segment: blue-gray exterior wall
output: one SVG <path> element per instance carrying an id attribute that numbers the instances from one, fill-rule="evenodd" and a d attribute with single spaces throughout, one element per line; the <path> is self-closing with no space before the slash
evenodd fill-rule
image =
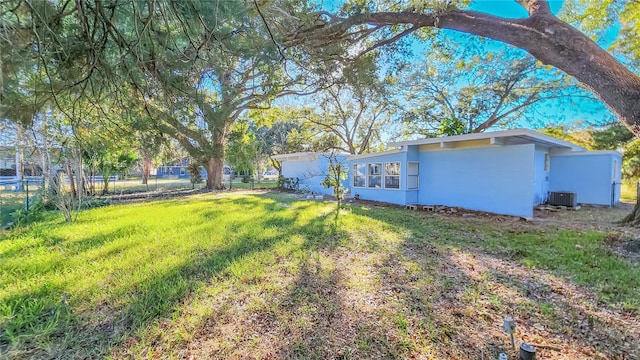
<path id="1" fill-rule="evenodd" d="M 420 187 L 418 199 L 420 204 L 444 205 L 517 216 L 529 217 L 533 216 L 532 201 L 534 194 L 534 154 L 535 146 L 531 144 L 518 145 L 420 152 Z"/>
<path id="2" fill-rule="evenodd" d="M 550 191 L 567 192 L 576 192 L 578 203 L 598 205 L 614 205 L 619 202 L 620 194 L 619 184 L 621 177 L 621 156 L 615 153 L 594 153 L 551 155 Z"/>
<path id="3" fill-rule="evenodd" d="M 345 185 L 349 190 L 349 196 L 364 199 L 399 204 L 443 205 L 517 216 L 533 217 L 533 207 L 547 200 L 549 191 L 570 191 L 578 193 L 578 201 L 582 203 L 609 205 L 612 201 L 612 185 L 615 181 L 613 203 L 619 202 L 619 190 L 621 158 L 617 153 L 579 153 L 557 154 L 547 147 L 532 144 L 494 146 L 420 151 L 418 146 L 410 146 L 402 152 L 383 153 L 358 159 L 344 160 L 350 172 Z M 354 187 L 354 164 L 385 163 L 400 162 L 400 189 Z M 319 154 L 315 161 L 288 161 L 283 163 L 283 177 L 299 177 L 304 184 L 314 192 L 332 194 L 331 189 L 324 189 L 321 184 L 329 162 Z M 409 162 L 419 162 L 419 188 L 414 190 L 407 189 L 407 168 Z M 549 168 L 545 171 L 545 154 L 549 154 Z M 614 161 L 618 162 L 614 172 Z"/>

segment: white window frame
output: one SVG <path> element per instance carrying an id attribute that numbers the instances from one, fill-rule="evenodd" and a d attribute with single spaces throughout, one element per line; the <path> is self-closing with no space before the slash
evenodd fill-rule
<path id="1" fill-rule="evenodd" d="M 385 162 L 383 168 L 383 181 L 384 187 L 385 189 L 394 190 L 400 190 L 401 188 L 401 162 L 399 161 L 395 161 L 393 162 Z M 398 165 L 397 170 L 398 168 L 398 172 L 397 175 L 387 175 L 387 165 L 390 164 L 396 164 Z M 397 178 L 397 182 L 398 186 L 396 187 L 387 187 L 387 180 L 388 176 L 390 178 Z"/>
<path id="2" fill-rule="evenodd" d="M 368 167 L 366 163 L 355 163 L 357 164 L 353 164 L 353 187 L 358 188 L 366 188 L 367 186 L 367 173 Z M 356 180 L 359 176 L 364 178 L 363 186 L 357 186 L 356 184 Z M 358 166 L 364 167 L 364 174 L 362 175 L 358 175 Z"/>
<path id="3" fill-rule="evenodd" d="M 383 182 L 383 164 L 385 164 L 381 162 L 378 162 L 374 163 L 368 163 L 367 166 L 367 188 L 376 189 L 382 189 L 383 187 L 382 180 Z M 374 177 L 379 177 L 378 186 L 372 186 L 372 181 L 370 180 Z M 377 165 L 378 170 L 378 174 L 373 174 L 371 173 L 372 167 Z"/>
<path id="4" fill-rule="evenodd" d="M 419 189 L 419 168 L 420 163 L 418 162 L 407 162 L 407 190 L 415 190 Z M 416 170 L 417 168 L 416 174 L 412 174 L 411 164 L 416 164 L 417 166 Z M 408 180 L 413 177 L 415 177 L 415 182 L 416 186 L 414 187 L 410 187 L 411 182 Z"/>

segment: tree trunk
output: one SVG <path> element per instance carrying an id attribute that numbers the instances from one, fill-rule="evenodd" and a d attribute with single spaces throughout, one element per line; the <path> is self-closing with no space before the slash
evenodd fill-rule
<path id="1" fill-rule="evenodd" d="M 208 160 L 207 167 L 207 179 L 206 183 L 207 189 L 212 190 L 220 190 L 225 189 L 223 178 L 224 164 L 224 157 L 213 157 Z"/>
<path id="2" fill-rule="evenodd" d="M 620 223 L 625 224 L 636 225 L 640 225 L 640 181 L 636 186 L 636 202 L 633 211 L 628 215 L 620 221 Z"/>
<path id="3" fill-rule="evenodd" d="M 282 166 L 280 161 L 274 159 L 270 157 L 271 163 L 273 167 L 277 170 L 279 175 L 282 175 Z"/>
<path id="4" fill-rule="evenodd" d="M 143 160 L 142 183 L 143 184 L 147 185 L 149 177 L 152 164 L 152 160 L 150 155 L 144 151 Z"/>
<path id="5" fill-rule="evenodd" d="M 76 173 L 77 178 L 78 190 L 78 199 L 81 199 L 84 194 L 86 194 L 85 181 L 85 177 L 83 160 L 81 151 L 78 151 L 77 170 L 77 175 Z"/>
<path id="6" fill-rule="evenodd" d="M 73 170 L 71 163 L 68 159 L 66 162 L 66 169 L 68 180 L 69 178 L 70 191 L 72 198 L 75 198 L 77 195 Z"/>

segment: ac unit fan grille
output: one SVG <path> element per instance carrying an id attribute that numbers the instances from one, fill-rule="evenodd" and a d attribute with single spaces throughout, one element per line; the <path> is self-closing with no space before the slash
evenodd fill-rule
<path id="1" fill-rule="evenodd" d="M 555 206 L 560 206 L 575 207 L 577 204 L 577 194 L 573 192 L 551 192 L 549 198 L 549 204 Z"/>

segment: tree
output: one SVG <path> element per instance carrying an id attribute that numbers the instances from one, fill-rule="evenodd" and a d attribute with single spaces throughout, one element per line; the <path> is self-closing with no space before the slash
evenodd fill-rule
<path id="1" fill-rule="evenodd" d="M 145 118 L 147 122 L 142 128 L 173 137 L 200 163 L 207 168 L 207 188 L 223 188 L 222 177 L 225 145 L 231 124 L 246 110 L 264 106 L 277 97 L 293 92 L 291 88 L 305 72 L 289 77 L 284 71 L 281 51 L 264 19 L 268 6 L 254 2 L 220 2 L 191 0 L 168 2 L 125 0 L 62 1 L 48 0 L 10 0 L 2 3 L 3 21 L 1 25 L 0 45 L 4 50 L 16 45 L 13 39 L 20 39 L 19 54 L 25 59 L 32 59 L 23 65 L 16 59 L 3 56 L 0 60 L 4 68 L 11 67 L 11 76 L 2 84 L 15 105 L 28 103 L 26 94 L 16 84 L 25 83 L 28 90 L 37 94 L 31 98 L 47 100 L 71 118 L 83 107 L 91 103 L 107 115 L 117 107 L 127 117 Z M 33 76 L 32 84 L 21 80 Z M 65 96 L 72 101 L 58 101 Z"/>
<path id="2" fill-rule="evenodd" d="M 539 131 L 547 135 L 573 143 L 588 149 L 593 149 L 593 134 L 592 136 L 593 128 L 591 127 L 587 127 L 582 121 L 577 121 L 571 124 L 550 124 L 543 128 L 538 130 Z"/>
<path id="3" fill-rule="evenodd" d="M 621 35 L 616 42 L 615 46 L 625 54 L 627 54 L 636 68 L 640 68 L 640 42 L 637 35 L 640 34 L 640 22 L 636 19 L 640 18 L 640 2 L 636 1 L 629 1 L 621 13 L 620 17 L 620 21 L 622 24 Z"/>
<path id="4" fill-rule="evenodd" d="M 381 75 L 377 63 L 377 54 L 371 53 L 337 69 L 341 79 L 319 92 L 315 96 L 317 107 L 310 111 L 303 111 L 303 121 L 309 123 L 319 131 L 339 139 L 340 143 L 335 149 L 351 154 L 360 154 L 370 151 L 371 144 L 379 139 L 380 128 L 389 120 L 392 103 L 389 88 L 397 83 L 394 77 Z"/>
<path id="5" fill-rule="evenodd" d="M 347 177 L 348 173 L 348 165 L 341 161 L 337 154 L 332 152 L 332 153 L 326 155 L 328 162 L 328 170 L 325 177 L 322 182 L 323 187 L 327 188 L 331 188 L 336 199 L 336 208 L 334 220 L 337 226 L 342 201 L 346 193 L 343 182 Z"/>
<path id="6" fill-rule="evenodd" d="M 587 94 L 580 90 L 564 75 L 550 71 L 542 66 L 533 58 L 519 51 L 491 52 L 476 55 L 468 52 L 464 46 L 441 46 L 433 46 L 426 56 L 426 63 L 419 65 L 404 79 L 400 88 L 407 107 L 404 112 L 402 132 L 404 136 L 417 134 L 428 137 L 465 134 L 484 131 L 492 127 L 507 127 L 518 121 L 525 119 L 531 106 L 542 101 L 551 100 L 558 102 L 578 95 L 585 99 Z"/>
<path id="7" fill-rule="evenodd" d="M 640 178 L 640 139 L 638 139 L 623 125 L 614 123 L 604 128 L 590 131 L 593 141 L 592 148 L 598 150 L 617 150 L 623 152 L 622 167 L 623 177 L 627 179 L 636 179 Z"/>
<path id="8" fill-rule="evenodd" d="M 227 158 L 230 164 L 234 166 L 236 170 L 242 171 L 243 175 L 243 181 L 248 182 L 249 178 L 255 174 L 257 167 L 258 159 L 260 154 L 259 143 L 256 139 L 256 135 L 249 127 L 249 122 L 240 122 L 235 125 L 230 137 L 227 153 L 228 154 Z"/>
<path id="9" fill-rule="evenodd" d="M 273 166 L 281 173 L 281 165 L 277 160 L 273 159 L 273 155 L 310 151 L 311 152 L 322 152 L 339 147 L 339 140 L 336 136 L 320 130 L 310 122 L 304 121 L 307 114 L 312 113 L 313 109 L 284 106 L 285 107 L 272 107 L 268 109 L 251 111 L 249 117 L 256 128 L 255 132 L 256 138 L 260 143 L 261 152 L 269 157 Z"/>
<path id="10" fill-rule="evenodd" d="M 552 66 L 573 77 L 608 106 L 623 124 L 636 135 L 640 135 L 640 77 L 628 69 L 584 34 L 551 13 L 548 0 L 516 0 L 530 15 L 521 19 L 509 19 L 478 12 L 458 9 L 453 2 L 436 2 L 430 10 L 419 6 L 387 12 L 374 12 L 359 7 L 348 16 L 339 16 L 325 12 L 317 12 L 308 17 L 303 29 L 288 33 L 285 44 L 289 46 L 304 45 L 308 48 L 316 48 L 336 42 L 362 43 L 365 38 L 371 41 L 351 58 L 356 58 L 382 46 L 394 43 L 411 34 L 431 28 L 448 29 L 485 37 L 510 44 L 526 51 L 544 64 Z M 382 32 L 385 36 L 374 38 Z"/>
<path id="11" fill-rule="evenodd" d="M 200 183 L 203 181 L 201 173 L 201 167 L 198 163 L 194 162 L 190 162 L 186 168 L 187 171 L 189 172 L 190 180 L 193 189 L 195 188 L 195 184 Z"/>
<path id="12" fill-rule="evenodd" d="M 291 134 L 298 133 L 302 130 L 302 126 L 297 121 L 291 120 L 284 120 L 280 121 L 277 121 L 269 126 L 261 126 L 256 131 L 256 136 L 261 145 L 260 147 L 263 155 L 267 156 L 271 164 L 281 173 L 282 171 L 281 163 L 273 158 L 274 155 L 299 152 L 303 150 L 301 144 L 296 141 L 290 141 L 294 136 Z"/>

